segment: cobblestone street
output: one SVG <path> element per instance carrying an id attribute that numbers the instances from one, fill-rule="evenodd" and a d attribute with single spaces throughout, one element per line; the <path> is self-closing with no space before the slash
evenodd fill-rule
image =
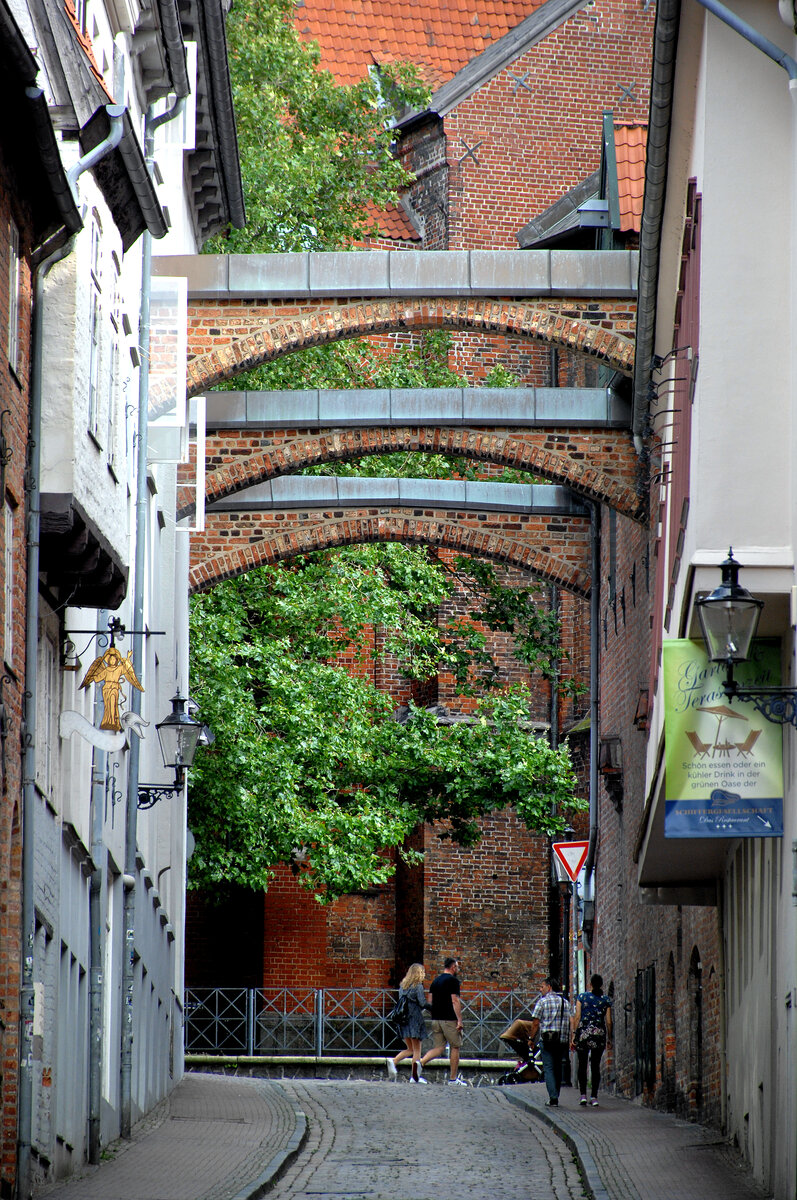
<path id="1" fill-rule="evenodd" d="M 269 1193 L 270 1197 L 361 1200 L 494 1200 L 498 1194 L 504 1200 L 578 1200 L 585 1195 L 571 1150 L 554 1132 L 508 1102 L 500 1089 L 357 1082 L 304 1083 L 283 1081 L 282 1086 L 308 1117 L 308 1134 L 303 1149 Z"/>

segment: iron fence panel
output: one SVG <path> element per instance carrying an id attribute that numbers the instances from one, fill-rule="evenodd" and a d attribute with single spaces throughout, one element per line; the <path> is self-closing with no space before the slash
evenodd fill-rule
<path id="1" fill-rule="evenodd" d="M 185 1049 L 187 1053 L 279 1055 L 379 1056 L 394 1052 L 402 1043 L 387 1019 L 398 995 L 394 989 L 330 989 L 187 989 L 186 996 Z M 503 1057 L 506 1051 L 498 1035 L 529 1006 L 526 998 L 518 992 L 463 988 L 461 994 L 464 1024 L 463 1057 Z"/>
<path id="2" fill-rule="evenodd" d="M 287 989 L 258 989 L 253 991 L 255 1010 L 255 1054 L 318 1055 L 318 1031 L 323 1015 L 319 988 L 294 991 Z"/>
<path id="3" fill-rule="evenodd" d="M 201 988 L 187 990 L 185 1000 L 185 1046 L 189 1053 L 242 1054 L 249 1052 L 247 1033 L 247 1020 L 250 991 L 242 988 L 229 989 Z"/>

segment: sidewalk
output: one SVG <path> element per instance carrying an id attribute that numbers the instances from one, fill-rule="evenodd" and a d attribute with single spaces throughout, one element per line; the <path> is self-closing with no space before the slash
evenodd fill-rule
<path id="1" fill-rule="evenodd" d="M 769 1195 L 757 1187 L 741 1160 L 719 1133 L 601 1092 L 598 1107 L 581 1108 L 576 1088 L 562 1088 L 559 1108 L 545 1108 L 547 1094 L 542 1084 L 525 1084 L 504 1088 L 508 1101 L 523 1108 L 556 1130 L 570 1145 L 580 1163 L 586 1185 L 594 1200 L 760 1200 Z"/>
<path id="2" fill-rule="evenodd" d="M 116 1142 L 107 1153 L 114 1156 L 67 1183 L 44 1193 L 48 1200 L 256 1200 L 288 1161 L 298 1152 L 306 1133 L 306 1119 L 276 1082 L 230 1078 L 218 1075 L 189 1074 L 179 1083 L 169 1097 L 135 1128 L 130 1142 Z"/>

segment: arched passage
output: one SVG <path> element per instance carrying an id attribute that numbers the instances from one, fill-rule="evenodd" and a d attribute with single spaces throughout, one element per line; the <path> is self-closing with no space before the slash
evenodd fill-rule
<path id="1" fill-rule="evenodd" d="M 235 459 L 206 477 L 206 505 L 213 504 L 246 488 L 326 462 L 347 461 L 373 455 L 412 451 L 456 456 L 530 472 L 554 483 L 565 485 L 578 494 L 612 508 L 635 521 L 644 520 L 644 501 L 633 484 L 637 465 L 629 438 L 617 431 L 592 435 L 589 457 L 582 451 L 579 457 L 552 449 L 546 440 L 463 428 L 420 427 L 335 430 L 296 438 L 245 458 Z M 192 493 L 188 488 L 181 491 L 177 518 L 189 516 L 196 508 Z M 613 475 L 604 470 L 603 462 L 611 462 L 617 474 Z"/>
<path id="2" fill-rule="evenodd" d="M 255 568 L 323 550 L 364 543 L 391 542 L 445 548 L 530 572 L 541 579 L 582 597 L 589 594 L 590 578 L 587 546 L 576 561 L 558 558 L 545 549 L 535 547 L 528 542 L 479 531 L 456 523 L 412 516 L 388 515 L 331 520 L 308 526 L 294 527 L 291 531 L 257 541 L 238 544 L 232 548 L 195 561 L 189 573 L 189 589 L 192 594 L 208 590 L 225 579 L 235 577 Z"/>
<path id="3" fill-rule="evenodd" d="M 590 320 L 589 309 L 581 302 L 557 304 L 486 299 L 399 298 L 324 307 L 304 315 L 289 319 L 261 316 L 259 326 L 243 336 L 219 333 L 220 344 L 188 361 L 188 395 L 196 395 L 257 366 L 302 349 L 375 334 L 428 329 L 475 330 L 488 334 L 518 337 L 588 356 L 627 376 L 633 371 L 634 343 L 601 318 Z M 151 402 L 157 407 L 157 395 L 151 395 Z"/>

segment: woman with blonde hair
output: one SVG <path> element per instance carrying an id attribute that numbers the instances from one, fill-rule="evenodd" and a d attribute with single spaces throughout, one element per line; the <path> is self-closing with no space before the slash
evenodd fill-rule
<path id="1" fill-rule="evenodd" d="M 398 1074 L 397 1069 L 398 1063 L 408 1057 L 412 1056 L 411 1077 L 410 1082 L 418 1084 L 428 1083 L 422 1078 L 420 1064 L 422 1040 L 427 1036 L 423 1013 L 424 1008 L 429 1009 L 424 988 L 425 970 L 421 963 L 412 963 L 400 984 L 399 997 L 406 995 L 409 1007 L 407 1022 L 399 1026 L 398 1031 L 405 1043 L 405 1049 L 399 1051 L 395 1057 L 385 1060 L 390 1080 L 395 1080 Z"/>

